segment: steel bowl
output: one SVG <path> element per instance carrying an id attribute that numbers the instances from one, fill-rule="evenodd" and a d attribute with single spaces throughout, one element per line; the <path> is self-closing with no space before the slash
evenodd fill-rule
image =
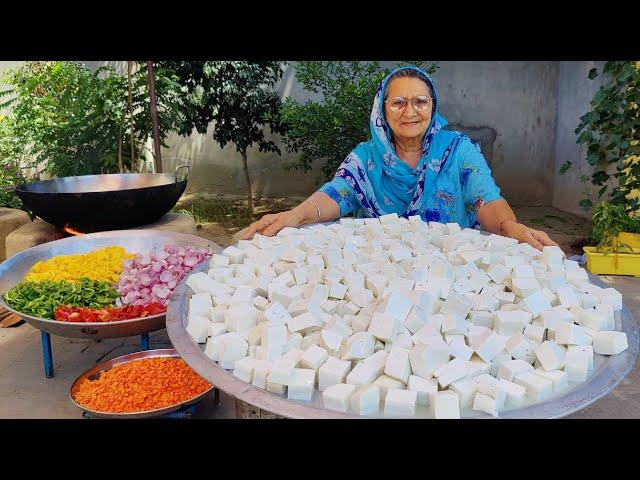
<path id="1" fill-rule="evenodd" d="M 189 299 L 193 293 L 183 280 L 176 288 L 168 307 L 166 323 L 168 334 L 172 344 L 186 362 L 199 374 L 224 392 L 256 407 L 286 418 L 372 418 L 337 412 L 323 408 L 321 398 L 316 388 L 312 402 L 297 402 L 255 387 L 235 377 L 205 355 L 202 346 L 196 343 L 186 331 Z M 586 383 L 570 384 L 570 389 L 562 394 L 544 402 L 529 405 L 522 408 L 500 412 L 499 418 L 517 418 L 536 419 L 559 418 L 569 415 L 588 406 L 604 396 L 617 386 L 629 373 L 637 360 L 640 346 L 640 338 L 636 321 L 628 308 L 624 305 L 622 311 L 615 312 L 616 330 L 626 332 L 628 341 L 628 349 L 620 354 L 614 356 L 594 355 L 594 368 Z M 494 418 L 489 415 L 478 411 L 466 410 L 461 413 L 463 418 Z M 430 418 L 427 408 L 419 407 L 414 418 Z M 604 288 L 609 286 L 590 273 L 590 282 Z M 373 418 L 387 418 L 381 411 Z M 192 272 L 205 271 L 204 267 L 200 265 Z"/>
<path id="2" fill-rule="evenodd" d="M 153 223 L 173 208 L 186 189 L 189 166 L 182 165 L 177 168 L 175 173 L 151 174 L 110 174 L 67 177 L 41 181 L 16 186 L 16 193 L 28 209 L 47 222 L 61 228 L 68 226 L 86 232 L 126 229 Z M 187 169 L 183 179 L 178 178 L 181 169 Z"/>
<path id="3" fill-rule="evenodd" d="M 70 390 L 70 398 L 75 405 L 82 410 L 89 413 L 94 417 L 101 418 L 126 419 L 155 417 L 171 413 L 194 404 L 206 396 L 214 387 L 213 384 L 209 389 L 197 396 L 187 401 L 181 402 L 177 404 L 153 410 L 131 413 L 115 413 L 103 412 L 92 410 L 76 402 L 75 395 L 81 382 L 88 378 L 92 380 L 98 378 L 100 374 L 108 370 L 114 366 L 128 363 L 145 358 L 157 358 L 161 357 L 172 358 L 181 358 L 175 349 L 157 349 L 132 353 L 103 362 L 86 371 L 74 381 Z"/>
<path id="4" fill-rule="evenodd" d="M 134 230 L 101 232 L 65 238 L 33 247 L 19 253 L 0 264 L 0 306 L 16 314 L 40 330 L 59 336 L 73 338 L 96 339 L 118 338 L 138 335 L 155 331 L 165 328 L 165 314 L 161 314 L 134 319 L 111 322 L 64 322 L 31 316 L 15 310 L 4 302 L 4 294 L 21 280 L 36 262 L 49 259 L 55 256 L 90 252 L 102 247 L 111 246 L 123 246 L 128 252 L 141 253 L 170 244 L 186 247 L 191 246 L 200 248 L 209 247 L 214 253 L 222 248 L 210 241 L 203 238 L 187 234 L 148 229 Z"/>

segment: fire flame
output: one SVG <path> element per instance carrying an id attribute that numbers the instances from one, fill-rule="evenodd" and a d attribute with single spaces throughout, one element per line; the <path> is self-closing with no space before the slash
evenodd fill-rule
<path id="1" fill-rule="evenodd" d="M 68 225 L 67 225 L 62 229 L 66 232 L 72 235 L 77 236 L 85 235 L 85 234 L 76 230 L 72 228 Z"/>

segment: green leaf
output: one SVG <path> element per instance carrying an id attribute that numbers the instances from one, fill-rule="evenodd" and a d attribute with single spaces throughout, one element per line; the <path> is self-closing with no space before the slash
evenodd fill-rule
<path id="1" fill-rule="evenodd" d="M 588 210 L 593 207 L 593 204 L 591 200 L 589 199 L 584 199 L 579 202 L 580 207 L 584 209 L 584 210 Z"/>
<path id="2" fill-rule="evenodd" d="M 561 166 L 559 170 L 559 172 L 562 176 L 563 175 L 568 171 L 572 164 L 572 162 L 570 161 L 565 161 Z"/>

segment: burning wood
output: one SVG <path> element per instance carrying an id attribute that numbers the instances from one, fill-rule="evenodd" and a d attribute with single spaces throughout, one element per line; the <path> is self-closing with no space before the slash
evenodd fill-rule
<path id="1" fill-rule="evenodd" d="M 63 229 L 66 232 L 72 235 L 77 236 L 85 235 L 85 234 L 74 229 L 67 224 Z"/>

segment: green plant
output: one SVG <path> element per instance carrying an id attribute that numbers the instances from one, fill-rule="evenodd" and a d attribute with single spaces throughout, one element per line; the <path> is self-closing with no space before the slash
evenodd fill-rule
<path id="1" fill-rule="evenodd" d="M 296 63 L 296 77 L 305 89 L 321 96 L 321 100 L 308 100 L 303 103 L 289 98 L 283 105 L 283 118 L 287 126 L 286 145 L 291 152 L 301 152 L 298 160 L 286 167 L 304 171 L 312 170 L 314 161 L 326 159 L 321 171 L 325 179 L 330 179 L 340 164 L 357 145 L 369 138 L 369 120 L 373 100 L 377 87 L 391 69 L 380 66 L 380 62 L 362 62 L 309 61 Z M 422 62 L 412 62 L 413 65 L 420 66 L 432 73 L 437 69 L 434 64 L 426 65 Z"/>
<path id="2" fill-rule="evenodd" d="M 635 212 L 639 210 L 640 189 L 640 107 L 640 62 L 624 61 L 608 61 L 603 68 L 604 82 L 590 102 L 591 110 L 581 117 L 579 126 L 574 132 L 579 135 L 576 142 L 588 148 L 585 160 L 577 165 L 584 188 L 585 197 L 580 202 L 581 207 L 588 211 L 593 205 L 589 183 L 599 188 L 597 194 L 598 200 L 609 192 L 613 204 L 624 205 L 628 212 Z M 559 171 L 563 175 L 572 165 L 572 161 L 565 161 Z M 588 74 L 588 78 L 594 80 L 598 75 L 597 68 L 592 68 Z M 607 171 L 611 165 L 615 165 L 615 172 L 611 174 Z"/>
<path id="3" fill-rule="evenodd" d="M 237 152 L 241 154 L 247 186 L 248 211 L 253 212 L 253 200 L 247 161 L 247 150 L 256 144 L 261 152 L 274 152 L 280 155 L 280 149 L 274 141 L 266 139 L 264 127 L 268 126 L 273 134 L 285 134 L 284 126 L 280 119 L 281 100 L 272 87 L 283 75 L 281 62 L 255 62 L 215 61 L 213 62 L 160 62 L 160 66 L 172 72 L 182 87 L 181 102 L 183 123 L 180 133 L 186 135 L 194 128 L 200 133 L 207 133 L 210 122 L 215 121 L 215 127 L 212 134 L 215 141 L 223 148 L 229 143 L 234 144 Z"/>
<path id="4" fill-rule="evenodd" d="M 603 253 L 618 253 L 621 248 L 628 252 L 633 250 L 628 245 L 618 242 L 617 235 L 624 231 L 629 231 L 629 229 L 636 220 L 631 219 L 624 205 L 603 201 L 594 208 L 592 219 L 592 226 L 590 234 L 591 239 L 597 244 L 597 251 Z"/>
<path id="5" fill-rule="evenodd" d="M 5 149 L 3 157 L 22 164 L 26 159 L 43 167 L 43 171 L 59 177 L 135 170 L 145 142 L 151 131 L 146 70 L 141 67 L 132 74 L 132 104 L 130 109 L 127 101 L 129 93 L 127 76 L 118 75 L 112 67 L 102 67 L 93 72 L 80 62 L 59 61 L 55 62 L 27 62 L 20 68 L 6 72 L 1 81 L 11 87 L 0 93 L 0 98 L 5 99 L 0 108 L 11 108 L 6 118 L 12 134 L 4 137 Z M 160 130 L 162 139 L 171 129 L 177 129 L 180 119 L 177 108 L 180 86 L 161 69 L 157 73 L 158 105 L 162 112 Z M 133 153 L 121 145 L 129 143 L 133 136 L 134 143 Z"/>

